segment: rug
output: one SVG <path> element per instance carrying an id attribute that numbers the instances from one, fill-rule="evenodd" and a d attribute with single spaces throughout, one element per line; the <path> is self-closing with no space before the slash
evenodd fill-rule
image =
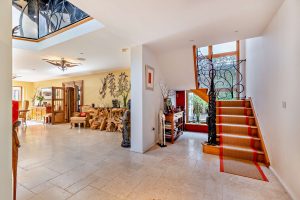
<path id="1" fill-rule="evenodd" d="M 254 152 L 253 157 L 253 161 L 244 160 L 230 157 L 223 155 L 227 155 L 229 154 L 224 154 L 223 143 L 223 138 L 221 133 L 220 138 L 220 171 L 223 172 L 227 173 L 241 176 L 251 178 L 268 182 L 268 180 L 261 167 L 258 162 L 254 161 L 256 160 L 256 155 Z"/>

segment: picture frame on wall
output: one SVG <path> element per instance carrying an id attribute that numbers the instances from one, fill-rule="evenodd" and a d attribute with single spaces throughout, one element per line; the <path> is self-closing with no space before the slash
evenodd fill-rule
<path id="1" fill-rule="evenodd" d="M 41 90 L 41 94 L 44 98 L 46 100 L 51 100 L 52 98 L 52 88 L 42 88 Z"/>
<path id="2" fill-rule="evenodd" d="M 146 81 L 145 85 L 147 90 L 154 90 L 154 72 L 155 72 L 154 68 L 148 65 L 145 65 L 145 81 Z"/>

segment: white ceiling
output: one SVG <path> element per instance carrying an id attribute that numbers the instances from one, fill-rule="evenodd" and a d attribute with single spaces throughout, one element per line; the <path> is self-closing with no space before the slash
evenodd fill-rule
<path id="1" fill-rule="evenodd" d="M 69 0 L 73 3 L 89 13 L 95 18 L 99 20 L 113 33 L 127 39 L 135 44 L 153 43 L 153 47 L 157 50 L 165 49 L 187 45 L 191 45 L 190 40 L 195 40 L 198 45 L 205 45 L 209 43 L 217 41 L 226 42 L 241 38 L 247 38 L 259 35 L 264 29 L 274 14 L 282 4 L 283 0 L 125 0 Z M 240 32 L 235 33 L 236 29 Z"/>
<path id="2" fill-rule="evenodd" d="M 122 53 L 119 49 L 141 44 L 146 44 L 157 53 L 165 52 L 171 50 L 190 47 L 194 44 L 202 46 L 252 37 L 260 35 L 274 14 L 284 0 L 173 0 L 83 0 L 69 0 L 74 4 L 89 14 L 94 18 L 104 24 L 104 28 L 102 29 L 49 48 L 41 51 L 30 51 L 26 50 L 14 49 L 14 72 L 23 76 L 17 80 L 36 81 L 57 77 L 63 74 L 53 67 L 40 60 L 45 57 L 48 58 L 52 56 L 60 56 L 73 59 L 79 57 L 84 57 L 88 59 L 82 66 L 74 68 L 70 73 L 89 73 L 92 71 L 106 70 L 112 68 L 129 67 L 130 63 L 130 58 L 129 53 Z M 39 72 L 39 76 L 32 76 L 32 68 L 36 68 Z M 80 52 L 85 52 L 84 56 L 79 55 Z"/>
<path id="3" fill-rule="evenodd" d="M 106 29 L 102 29 L 51 47 L 38 51 L 15 48 L 13 50 L 13 72 L 22 77 L 20 77 L 15 80 L 33 82 L 76 75 L 81 74 L 88 74 L 109 69 L 129 68 L 130 64 L 130 52 L 121 53 L 121 49 L 129 46 L 129 43 L 124 40 L 113 35 Z M 42 60 L 43 58 L 52 59 L 59 59 L 63 57 L 69 61 L 79 62 L 83 65 L 68 69 L 65 73 L 61 71 L 57 68 L 49 64 Z M 87 61 L 78 61 L 77 58 L 85 58 Z"/>

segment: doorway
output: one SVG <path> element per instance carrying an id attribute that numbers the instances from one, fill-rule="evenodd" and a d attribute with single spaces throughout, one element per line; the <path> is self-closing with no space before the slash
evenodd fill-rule
<path id="1" fill-rule="evenodd" d="M 70 122 L 70 118 L 73 116 L 74 112 L 80 112 L 83 105 L 83 80 L 79 80 L 81 81 L 75 81 L 67 82 L 63 83 L 63 87 L 65 88 L 65 111 L 66 109 L 65 116 L 65 122 Z"/>

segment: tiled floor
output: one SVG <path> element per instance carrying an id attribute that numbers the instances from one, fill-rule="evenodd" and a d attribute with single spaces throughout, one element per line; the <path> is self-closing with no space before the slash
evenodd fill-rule
<path id="1" fill-rule="evenodd" d="M 206 134 L 185 133 L 175 144 L 162 149 L 157 147 L 145 154 L 134 153 L 120 147 L 121 135 L 116 133 L 109 133 L 84 129 L 69 129 L 68 125 L 45 126 L 41 125 L 28 127 L 26 132 L 20 130 L 20 139 L 22 146 L 20 150 L 19 171 L 18 200 L 61 200 L 65 199 L 74 200 L 179 200 L 200 200 L 204 199 L 211 200 L 244 200 L 259 200 L 263 199 L 272 200 L 284 200 L 289 198 L 282 187 L 269 170 L 264 168 L 270 182 L 268 183 L 219 172 L 219 159 L 215 156 L 203 154 L 201 150 L 201 142 L 206 139 Z"/>

